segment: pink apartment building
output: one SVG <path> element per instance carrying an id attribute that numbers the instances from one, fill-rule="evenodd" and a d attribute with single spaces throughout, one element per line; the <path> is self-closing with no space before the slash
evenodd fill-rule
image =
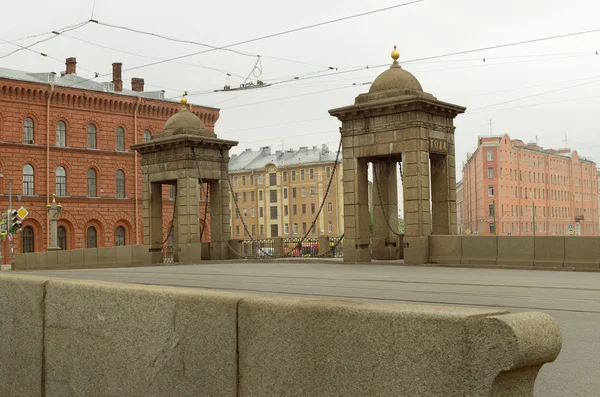
<path id="1" fill-rule="evenodd" d="M 527 143 L 504 135 L 479 137 L 477 150 L 469 155 L 462 171 L 461 192 L 457 196 L 457 211 L 460 215 L 458 233 L 485 235 L 569 235 L 599 236 L 599 213 L 598 174 L 596 164 L 569 149 L 545 149 L 534 143 Z"/>

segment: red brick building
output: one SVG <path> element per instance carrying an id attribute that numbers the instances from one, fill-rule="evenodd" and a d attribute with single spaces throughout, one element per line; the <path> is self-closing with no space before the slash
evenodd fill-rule
<path id="1" fill-rule="evenodd" d="M 569 235 L 599 236 L 599 217 L 598 176 L 596 164 L 592 161 L 579 156 L 577 152 L 570 149 L 545 149 L 535 144 L 504 136 L 479 137 L 477 150 L 469 156 L 463 168 L 463 178 L 457 191 L 457 213 L 460 217 L 459 232 L 483 235 Z"/>
<path id="2" fill-rule="evenodd" d="M 113 81 L 100 83 L 76 76 L 76 58 L 67 58 L 66 71 L 61 73 L 34 73 L 0 68 L 0 172 L 3 176 L 0 180 L 0 209 L 5 212 L 8 208 L 9 181 L 12 185 L 13 208 L 25 207 L 29 212 L 20 232 L 14 236 L 15 252 L 45 251 L 49 243 L 49 223 L 46 206 L 55 193 L 63 208 L 58 225 L 58 240 L 61 247 L 67 249 L 141 243 L 141 165 L 137 154 L 129 149 L 130 145 L 149 138 L 162 129 L 166 120 L 180 109 L 181 105 L 164 99 L 164 91 L 144 92 L 144 79 L 132 78 L 132 90 L 122 88 L 121 63 L 113 63 Z M 219 116 L 218 109 L 188 105 L 193 113 L 202 119 L 208 129 L 212 131 Z M 172 204 L 167 201 L 163 212 L 165 216 L 163 223 L 167 229 L 171 220 Z M 7 239 L 2 244 L 4 261 L 7 262 L 9 244 Z M 170 189 L 166 186 L 162 193 L 168 198 Z"/>

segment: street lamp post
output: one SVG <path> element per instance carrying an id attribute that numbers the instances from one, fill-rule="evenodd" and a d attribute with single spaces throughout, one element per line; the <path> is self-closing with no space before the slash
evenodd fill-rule
<path id="1" fill-rule="evenodd" d="M 56 196 L 54 193 L 52 203 L 47 205 L 47 210 L 49 214 L 50 218 L 50 224 L 51 240 L 50 247 L 47 248 L 48 251 L 62 250 L 58 245 L 57 238 L 57 223 L 59 215 L 62 209 L 61 203 L 56 203 Z"/>

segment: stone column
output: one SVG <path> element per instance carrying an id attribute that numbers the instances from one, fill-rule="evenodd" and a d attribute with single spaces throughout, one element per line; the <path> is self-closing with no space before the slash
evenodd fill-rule
<path id="1" fill-rule="evenodd" d="M 455 212 L 455 199 L 453 200 L 450 193 L 450 180 L 449 173 L 450 173 L 448 157 L 444 155 L 431 154 L 431 182 L 432 212 L 432 234 L 441 235 L 446 235 L 455 234 L 457 230 L 453 230 L 451 222 L 452 214 L 452 206 Z"/>
<path id="2" fill-rule="evenodd" d="M 406 264 L 424 264 L 428 262 L 428 238 L 431 233 L 430 220 L 429 165 L 428 139 L 420 139 L 407 142 L 407 146 L 412 149 L 403 154 L 403 167 L 404 217 L 405 221 L 404 258 Z"/>
<path id="3" fill-rule="evenodd" d="M 164 238 L 162 228 L 162 184 L 158 182 L 154 182 L 150 184 L 149 200 L 149 206 L 144 215 L 145 220 L 149 225 L 148 241 L 144 241 L 145 245 L 147 243 L 151 245 L 151 263 L 163 263 L 162 247 Z"/>
<path id="4" fill-rule="evenodd" d="M 229 259 L 229 251 L 226 243 L 231 239 L 230 213 L 231 215 L 230 204 L 230 199 L 228 182 L 222 179 L 220 180 L 210 180 L 210 198 L 211 232 L 211 251 L 210 260 L 220 260 Z"/>
<path id="5" fill-rule="evenodd" d="M 360 158 L 343 158 L 344 172 L 344 203 L 345 225 L 345 236 L 343 249 L 344 253 L 344 262 L 371 262 L 369 223 L 369 211 L 368 192 L 369 188 L 367 174 L 367 160 Z"/>
<path id="6" fill-rule="evenodd" d="M 196 263 L 201 261 L 200 231 L 199 224 L 199 183 L 197 177 L 189 177 L 178 178 L 177 185 L 176 209 L 174 223 L 174 258 L 175 262 L 183 261 L 187 263 Z M 178 256 L 185 250 L 184 260 Z"/>
<path id="7" fill-rule="evenodd" d="M 396 236 L 390 229 L 389 224 L 396 232 L 398 228 L 397 182 L 396 162 L 373 161 L 373 171 L 374 175 L 373 180 L 373 225 L 372 248 L 372 255 L 373 259 L 387 260 L 397 259 L 397 240 Z"/>

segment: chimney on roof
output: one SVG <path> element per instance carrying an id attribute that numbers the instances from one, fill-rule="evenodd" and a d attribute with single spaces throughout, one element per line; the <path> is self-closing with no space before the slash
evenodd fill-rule
<path id="1" fill-rule="evenodd" d="M 133 91 L 139 92 L 143 92 L 144 90 L 144 79 L 142 78 L 135 78 L 135 77 L 131 79 L 131 86 Z"/>
<path id="2" fill-rule="evenodd" d="M 66 75 L 71 74 L 76 74 L 76 58 L 74 57 L 68 57 L 70 58 L 66 58 L 66 69 L 65 73 Z"/>
<path id="3" fill-rule="evenodd" d="M 112 82 L 114 85 L 114 91 L 119 92 L 123 91 L 122 72 L 122 63 L 118 62 L 116 62 L 112 64 L 113 68 L 113 77 Z"/>

